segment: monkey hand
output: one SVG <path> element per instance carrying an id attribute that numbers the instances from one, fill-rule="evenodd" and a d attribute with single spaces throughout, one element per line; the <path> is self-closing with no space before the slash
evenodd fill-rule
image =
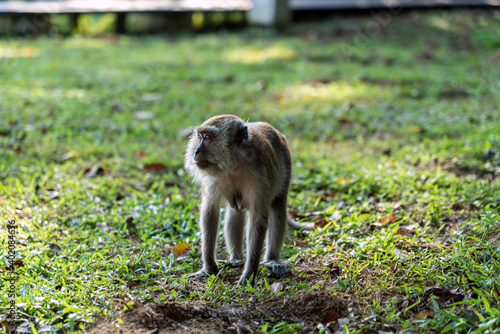
<path id="1" fill-rule="evenodd" d="M 280 278 L 287 274 L 289 271 L 285 264 L 277 261 L 269 260 L 271 261 L 266 261 L 261 263 L 261 265 L 270 269 L 272 273 L 270 277 L 276 278 Z"/>

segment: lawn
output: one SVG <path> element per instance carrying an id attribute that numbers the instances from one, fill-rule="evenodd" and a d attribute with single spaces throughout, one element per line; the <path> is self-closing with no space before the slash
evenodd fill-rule
<path id="1" fill-rule="evenodd" d="M 239 30 L 147 36 L 60 37 L 31 39 L 7 38 L 0 39 L 0 212 L 1 269 L 0 322 L 7 330 L 12 327 L 6 320 L 9 298 L 8 219 L 17 225 L 15 301 L 20 319 L 14 324 L 26 332 L 150 332 L 155 330 L 177 332 L 267 332 L 272 333 L 315 332 L 438 332 L 500 332 L 500 11 L 458 10 L 453 11 L 417 11 L 393 15 L 383 29 L 371 15 L 341 16 L 326 22 L 298 24 L 283 32 L 252 28 Z M 317 222 L 315 231 L 288 230 L 283 255 L 293 271 L 281 280 L 272 279 L 263 268 L 256 286 L 235 287 L 242 267 L 224 268 L 215 278 L 187 280 L 186 275 L 200 269 L 199 191 L 183 168 L 183 153 L 190 127 L 221 113 L 231 113 L 252 121 L 268 121 L 287 136 L 295 162 L 288 209 L 298 219 Z M 181 255 L 174 246 L 186 243 L 191 247 Z M 226 258 L 221 236 L 218 258 Z"/>

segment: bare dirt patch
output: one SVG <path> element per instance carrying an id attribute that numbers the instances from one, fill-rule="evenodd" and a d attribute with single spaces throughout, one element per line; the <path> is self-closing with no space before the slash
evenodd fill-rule
<path id="1" fill-rule="evenodd" d="M 234 333 L 252 332 L 258 326 L 268 323 L 274 325 L 281 321 L 298 324 L 303 327 L 303 332 L 313 332 L 328 311 L 336 312 L 340 316 L 346 316 L 348 303 L 344 296 L 336 296 L 329 290 L 317 290 L 298 291 L 294 296 L 286 295 L 246 304 L 236 303 L 225 303 L 219 306 L 214 306 L 208 303 L 194 302 L 169 301 L 161 304 L 153 303 L 138 307 L 125 313 L 123 317 L 124 324 L 118 332 L 125 333 Z M 91 333 L 98 333 L 112 329 L 112 324 L 103 323 L 96 326 Z"/>

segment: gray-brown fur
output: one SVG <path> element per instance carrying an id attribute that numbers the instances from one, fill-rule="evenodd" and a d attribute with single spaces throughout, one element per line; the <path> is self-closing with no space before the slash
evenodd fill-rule
<path id="1" fill-rule="evenodd" d="M 287 271 L 286 266 L 279 261 L 280 254 L 287 223 L 296 224 L 287 216 L 286 207 L 287 197 L 291 174 L 291 155 L 286 139 L 282 134 L 270 125 L 262 122 L 248 123 L 233 115 L 222 115 L 211 118 L 196 128 L 189 141 L 185 156 L 185 166 L 202 189 L 202 201 L 200 213 L 200 226 L 202 234 L 202 247 L 203 269 L 189 276 L 200 276 L 208 274 L 216 274 L 218 270 L 215 257 L 215 251 L 219 222 L 219 211 L 222 198 L 226 201 L 225 222 L 224 232 L 231 263 L 243 261 L 243 240 L 245 220 L 245 210 L 249 211 L 246 241 L 247 247 L 247 259 L 243 273 L 238 283 L 243 284 L 248 280 L 255 281 L 265 241 L 266 245 L 263 264 L 270 267 L 275 277 L 282 277 Z"/>

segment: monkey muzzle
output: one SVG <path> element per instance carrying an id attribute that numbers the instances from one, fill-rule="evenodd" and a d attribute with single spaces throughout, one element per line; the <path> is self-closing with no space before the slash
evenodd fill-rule
<path id="1" fill-rule="evenodd" d="M 198 160 L 194 159 L 195 164 L 196 162 L 197 167 L 201 169 L 205 169 L 212 165 L 211 163 L 206 160 Z"/>

